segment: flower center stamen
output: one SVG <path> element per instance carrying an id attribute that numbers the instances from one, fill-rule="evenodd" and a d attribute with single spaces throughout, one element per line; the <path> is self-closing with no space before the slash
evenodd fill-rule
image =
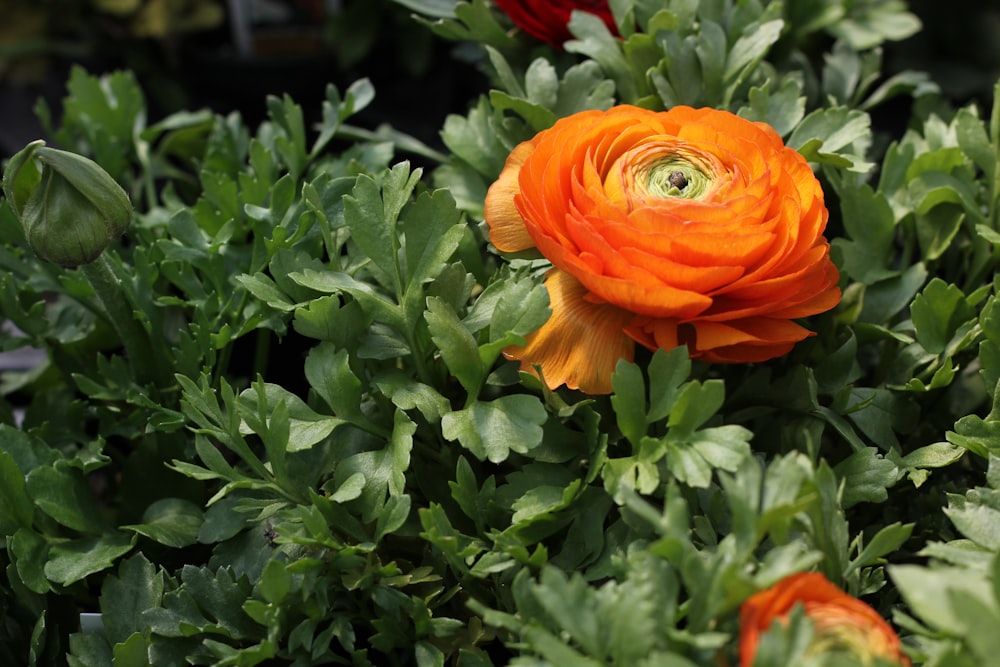
<path id="1" fill-rule="evenodd" d="M 647 165 L 643 170 L 646 176 L 640 178 L 639 182 L 645 181 L 645 190 L 654 197 L 663 198 L 676 198 L 697 199 L 702 197 L 711 189 L 712 179 L 696 162 L 681 154 L 674 154 Z"/>

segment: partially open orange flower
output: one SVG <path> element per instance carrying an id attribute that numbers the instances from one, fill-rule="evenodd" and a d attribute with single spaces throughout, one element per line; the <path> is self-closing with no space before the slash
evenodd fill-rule
<path id="1" fill-rule="evenodd" d="M 829 245 L 823 234 L 828 216 L 821 188 L 805 158 L 784 144 L 774 129 L 721 110 L 678 107 L 661 113 L 623 104 L 606 111 L 584 111 L 565 118 L 514 149 L 484 202 L 491 242 L 503 253 L 537 248 L 554 266 L 546 279 L 553 315 L 523 346 L 506 350 L 507 357 L 521 360 L 524 371 L 539 366 L 549 387 L 564 385 L 591 393 L 610 393 L 610 377 L 619 358 L 632 360 L 635 341 L 651 349 L 687 346 L 692 357 L 712 362 L 757 362 L 783 355 L 812 333 L 792 320 L 826 311 L 839 303 L 838 273 L 829 256 Z"/>
<path id="2" fill-rule="evenodd" d="M 740 616 L 740 667 L 752 667 L 761 635 L 769 630 L 775 620 L 785 621 L 795 606 L 801 604 L 805 613 L 813 623 L 814 637 L 808 653 L 815 655 L 833 652 L 847 652 L 861 665 L 871 665 L 877 659 L 904 667 L 910 667 L 910 660 L 902 653 L 898 636 L 888 623 L 868 604 L 845 593 L 819 573 L 802 573 L 787 577 L 772 587 L 753 595 L 742 604 Z"/>

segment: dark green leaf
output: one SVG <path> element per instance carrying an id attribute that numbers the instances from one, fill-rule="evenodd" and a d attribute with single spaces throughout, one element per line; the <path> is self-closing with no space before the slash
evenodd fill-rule
<path id="1" fill-rule="evenodd" d="M 507 459 L 511 451 L 526 454 L 541 443 L 543 434 L 542 424 L 547 420 L 547 412 L 542 404 L 536 397 L 528 395 L 507 395 L 488 402 L 475 402 L 470 407 L 444 415 L 442 419 L 442 433 L 449 440 L 457 440 L 479 459 L 501 462 Z"/>

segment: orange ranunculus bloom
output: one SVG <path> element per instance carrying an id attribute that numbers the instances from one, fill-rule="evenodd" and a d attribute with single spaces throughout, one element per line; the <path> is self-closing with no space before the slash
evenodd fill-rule
<path id="1" fill-rule="evenodd" d="M 819 573 L 800 573 L 785 578 L 772 587 L 754 594 L 743 603 L 740 614 L 740 667 L 752 667 L 761 635 L 769 630 L 775 620 L 784 621 L 796 605 L 802 605 L 814 628 L 814 638 L 809 650 L 813 655 L 833 651 L 848 652 L 858 660 L 858 665 L 871 665 L 876 658 L 903 667 L 911 667 L 910 659 L 900 650 L 900 641 L 894 630 L 871 606 L 845 593 Z"/>
<path id="2" fill-rule="evenodd" d="M 611 392 L 610 378 L 618 359 L 632 359 L 635 341 L 651 349 L 687 345 L 692 357 L 717 363 L 756 362 L 781 356 L 812 333 L 792 320 L 827 311 L 839 303 L 838 275 L 823 234 L 828 216 L 821 187 L 805 158 L 783 143 L 774 129 L 721 110 L 678 107 L 661 113 L 623 104 L 606 111 L 584 111 L 565 118 L 512 151 L 499 178 L 488 190 L 484 212 L 493 245 L 503 253 L 537 248 L 553 265 L 546 280 L 553 316 L 520 347 L 505 350 L 507 357 L 521 360 L 524 371 L 539 365 L 549 387 L 563 385 L 595 394 Z"/>
<path id="3" fill-rule="evenodd" d="M 562 48 L 562 44 L 573 37 L 568 28 L 573 11 L 583 11 L 595 15 L 601 19 L 612 33 L 617 35 L 618 31 L 607 0 L 496 0 L 496 5 L 505 12 L 514 24 L 526 33 L 557 48 Z"/>

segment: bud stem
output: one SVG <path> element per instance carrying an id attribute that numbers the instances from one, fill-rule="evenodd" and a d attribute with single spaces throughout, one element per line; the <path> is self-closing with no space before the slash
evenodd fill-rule
<path id="1" fill-rule="evenodd" d="M 135 318 L 132 307 L 125 297 L 123 287 L 104 253 L 95 260 L 78 267 L 94 290 L 104 310 L 108 320 L 120 338 L 133 374 L 139 384 L 153 384 L 158 388 L 168 387 L 169 375 L 167 369 L 162 367 L 161 360 L 154 352 L 152 343 L 148 334 Z"/>

